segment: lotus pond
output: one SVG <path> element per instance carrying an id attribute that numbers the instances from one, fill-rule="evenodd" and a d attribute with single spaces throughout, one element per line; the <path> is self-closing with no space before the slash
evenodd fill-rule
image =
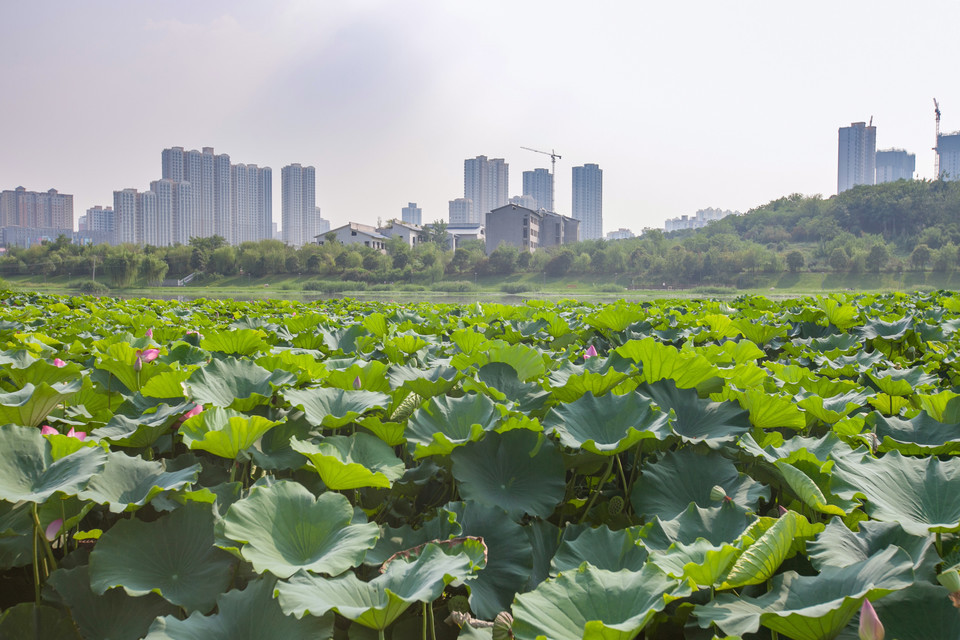
<path id="1" fill-rule="evenodd" d="M 960 531 L 960 297 L 942 292 L 926 295 L 829 296 L 776 302 L 754 296 L 726 302 L 696 300 L 604 305 L 534 302 L 519 306 L 266 301 L 155 301 L 0 293 L 0 638 L 170 639 L 179 640 L 372 638 L 569 639 L 694 638 L 856 638 L 879 619 L 889 639 L 959 639 Z"/>

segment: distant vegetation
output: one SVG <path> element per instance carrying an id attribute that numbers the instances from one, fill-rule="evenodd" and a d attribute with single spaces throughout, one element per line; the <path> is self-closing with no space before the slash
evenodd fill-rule
<path id="1" fill-rule="evenodd" d="M 486 256 L 482 241 L 467 241 L 454 251 L 445 249 L 441 236 L 431 233 L 427 241 L 413 249 L 400 239 L 389 240 L 386 254 L 359 245 L 344 246 L 333 242 L 294 249 L 274 240 L 230 246 L 218 237 L 192 239 L 189 245 L 168 247 L 106 246 L 74 246 L 64 238 L 27 249 L 10 248 L 0 260 L 0 276 L 28 275 L 75 276 L 114 288 L 154 285 L 165 279 L 180 279 L 194 273 L 198 283 L 214 283 L 224 277 L 292 275 L 306 279 L 303 289 L 325 292 L 394 288 L 464 292 L 474 290 L 474 278 L 537 273 L 549 278 L 610 276 L 611 291 L 625 283 L 633 287 L 720 287 L 747 286 L 753 277 L 783 273 L 818 272 L 868 274 L 934 271 L 953 272 L 960 264 L 960 182 L 902 181 L 874 186 L 861 186 L 829 199 L 796 194 L 770 202 L 741 216 L 731 216 L 696 231 L 648 231 L 642 237 L 615 241 L 587 241 L 530 254 L 505 244 Z M 506 285 L 503 291 L 521 293 L 529 284 Z"/>

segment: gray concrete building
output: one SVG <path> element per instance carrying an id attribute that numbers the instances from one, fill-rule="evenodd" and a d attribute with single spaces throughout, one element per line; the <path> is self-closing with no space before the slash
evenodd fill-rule
<path id="1" fill-rule="evenodd" d="M 486 213 L 504 205 L 508 203 L 509 181 L 509 165 L 501 158 L 488 159 L 485 155 L 464 161 L 464 198 L 471 200 L 473 204 L 470 218 L 463 222 L 482 223 Z"/>
<path id="2" fill-rule="evenodd" d="M 486 251 L 488 255 L 501 244 L 513 245 L 524 251 L 533 252 L 539 249 L 574 243 L 580 240 L 580 221 L 553 212 L 537 211 L 511 204 L 494 209 L 486 215 L 485 238 Z"/>
<path id="3" fill-rule="evenodd" d="M 401 215 L 402 222 L 419 226 L 422 226 L 422 210 L 416 203 L 412 202 L 406 207 L 402 208 Z"/>
<path id="4" fill-rule="evenodd" d="M 940 178 L 944 180 L 960 180 L 960 132 L 956 132 L 949 134 L 943 134 L 938 137 L 938 146 L 940 158 Z"/>
<path id="5" fill-rule="evenodd" d="M 858 185 L 869 184 L 875 184 L 876 172 L 876 127 L 868 125 L 864 122 L 853 122 L 850 127 L 839 127 L 838 176 L 838 194 Z"/>
<path id="6" fill-rule="evenodd" d="M 916 156 L 901 149 L 877 150 L 875 159 L 876 173 L 876 184 L 901 180 L 912 180 L 916 166 Z"/>
<path id="7" fill-rule="evenodd" d="M 531 171 L 526 171 L 522 173 L 523 181 L 523 195 L 532 197 L 534 202 L 533 210 L 544 209 L 548 211 L 554 211 L 554 177 L 546 168 L 538 168 Z"/>
<path id="8" fill-rule="evenodd" d="M 481 223 L 473 221 L 473 201 L 467 198 L 458 198 L 449 202 L 448 219 L 450 224 L 461 224 L 468 225 Z"/>
<path id="9" fill-rule="evenodd" d="M 603 173 L 597 164 L 587 164 L 572 168 L 573 183 L 572 188 L 572 217 L 580 221 L 580 238 L 584 240 L 603 239 L 602 224 L 602 207 Z"/>

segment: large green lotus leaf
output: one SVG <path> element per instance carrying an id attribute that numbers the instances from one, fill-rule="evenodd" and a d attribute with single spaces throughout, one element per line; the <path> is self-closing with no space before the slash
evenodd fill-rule
<path id="1" fill-rule="evenodd" d="M 405 388 L 422 397 L 430 397 L 443 395 L 453 387 L 461 375 L 457 368 L 447 365 L 437 365 L 427 370 L 423 370 L 411 365 L 400 364 L 390 367 L 387 375 L 393 388 Z"/>
<path id="2" fill-rule="evenodd" d="M 629 498 L 636 514 L 645 517 L 657 516 L 664 519 L 670 519 L 684 512 L 692 502 L 703 507 L 716 505 L 710 494 L 714 486 L 722 487 L 731 501 L 745 509 L 753 511 L 761 498 L 769 499 L 770 493 L 769 488 L 739 472 L 732 461 L 713 451 L 703 456 L 688 447 L 675 451 L 667 451 L 660 460 L 646 466 L 643 473 L 634 484 Z"/>
<path id="3" fill-rule="evenodd" d="M 168 432 L 180 416 L 190 409 L 190 405 L 185 403 L 173 405 L 162 403 L 136 416 L 132 417 L 118 411 L 105 426 L 95 429 L 93 435 L 114 445 L 137 448 L 152 446 L 158 438 Z"/>
<path id="4" fill-rule="evenodd" d="M 201 464 L 195 464 L 185 468 L 168 472 L 160 461 L 147 461 L 140 457 L 132 457 L 120 452 L 108 452 L 106 464 L 103 471 L 94 476 L 83 490 L 77 494 L 82 499 L 108 505 L 109 510 L 114 513 L 133 511 L 151 501 L 152 498 L 163 491 L 180 489 L 197 481 L 201 470 Z"/>
<path id="5" fill-rule="evenodd" d="M 254 463 L 260 468 L 272 470 L 291 470 L 298 469 L 306 464 L 307 460 L 304 456 L 291 449 L 290 440 L 295 437 L 303 439 L 309 439 L 313 428 L 302 415 L 297 418 L 287 419 L 269 430 L 248 452 Z"/>
<path id="6" fill-rule="evenodd" d="M 595 313 L 582 318 L 583 323 L 594 328 L 605 329 L 611 332 L 621 332 L 643 318 L 646 314 L 641 307 L 624 303 L 605 306 Z"/>
<path id="7" fill-rule="evenodd" d="M 874 368 L 885 359 L 881 351 L 875 351 L 868 353 L 858 350 L 855 354 L 840 356 L 832 358 L 818 355 L 813 358 L 818 368 L 818 373 L 830 377 L 856 377 L 862 372 Z"/>
<path id="8" fill-rule="evenodd" d="M 612 530 L 605 525 L 598 528 L 588 528 L 583 525 L 567 525 L 563 530 L 560 544 L 550 563 L 550 574 L 554 576 L 561 572 L 578 569 L 585 561 L 596 568 L 612 571 L 626 570 L 638 571 L 643 567 L 648 555 L 647 550 L 637 543 L 637 531 L 628 529 Z"/>
<path id="9" fill-rule="evenodd" d="M 587 393 L 574 402 L 552 408 L 544 420 L 544 428 L 547 433 L 555 434 L 563 445 L 576 449 L 582 449 L 601 455 L 612 455 L 630 449 L 643 439 L 663 440 L 670 436 L 670 414 L 660 411 L 650 399 L 638 393 L 633 392 L 623 395 L 609 394 L 599 398 Z"/>
<path id="10" fill-rule="evenodd" d="M 14 640 L 82 640 L 71 619 L 64 611 L 48 605 L 23 602 L 7 609 L 0 614 L 0 638 Z"/>
<path id="11" fill-rule="evenodd" d="M 258 574 L 267 571 L 281 578 L 287 578 L 301 569 L 335 575 L 360 564 L 366 551 L 373 547 L 379 534 L 378 526 L 373 523 L 351 524 L 354 512 L 348 500 L 340 494 L 327 492 L 316 498 L 301 484 L 289 481 L 280 481 L 272 486 L 255 488 L 250 496 L 231 505 L 224 519 L 224 536 L 243 544 L 241 552 L 244 559 L 252 563 Z"/>
<path id="12" fill-rule="evenodd" d="M 853 304 L 845 304 L 833 298 L 827 298 L 818 300 L 818 305 L 824 313 L 830 324 L 842 330 L 851 328 L 859 323 L 859 310 L 857 306 Z"/>
<path id="13" fill-rule="evenodd" d="M 218 597 L 216 614 L 205 617 L 195 612 L 183 621 L 174 616 L 168 616 L 155 620 L 145 640 L 328 640 L 333 637 L 334 616 L 312 617 L 301 620 L 285 615 L 274 598 L 275 580 L 269 577 L 251 581 L 244 590 L 232 590 Z"/>
<path id="14" fill-rule="evenodd" d="M 331 579 L 300 572 L 285 582 L 279 583 L 276 590 L 278 600 L 284 613 L 301 618 L 307 614 L 318 616 L 333 611 L 363 626 L 374 629 L 385 629 L 414 602 L 431 602 L 440 596 L 446 586 L 452 582 L 466 580 L 483 566 L 483 543 L 476 540 L 467 540 L 452 546 L 428 543 L 412 561 L 399 558 L 392 560 L 381 575 L 368 582 L 362 581 L 350 572 Z M 473 547 L 470 553 L 465 551 L 467 546 Z M 476 561 L 479 550 L 479 565 Z"/>
<path id="15" fill-rule="evenodd" d="M 713 602 L 697 607 L 693 612 L 702 628 L 715 624 L 726 634 L 741 635 L 757 632 L 761 625 L 796 640 L 830 640 L 840 632 L 860 608 L 864 599 L 876 600 L 894 591 L 910 586 L 914 581 L 912 562 L 901 548 L 891 547 L 866 560 L 844 567 L 826 567 L 818 576 L 801 576 L 794 572 L 774 576 L 771 590 L 758 598 L 721 594 Z"/>
<path id="16" fill-rule="evenodd" d="M 793 511 L 787 511 L 779 519 L 761 518 L 751 526 L 738 541 L 739 545 L 746 548 L 738 558 L 720 587 L 725 589 L 761 583 L 770 578 L 785 560 L 793 556 L 803 545 L 805 541 L 811 539 L 824 529 L 824 525 L 817 523 L 812 524 L 803 516 Z"/>
<path id="17" fill-rule="evenodd" d="M 45 360 L 35 360 L 31 357 L 27 356 L 32 362 L 26 367 L 20 368 L 16 366 L 4 367 L 13 385 L 17 387 L 22 387 L 28 384 L 38 385 L 43 382 L 49 385 L 66 382 L 79 378 L 82 370 L 78 364 L 71 362 L 58 367 Z M 0 355 L 0 362 L 2 362 L 2 355 Z"/>
<path id="18" fill-rule="evenodd" d="M 459 492 L 464 499 L 499 507 L 518 519 L 525 514 L 548 518 L 563 499 L 566 488 L 566 471 L 561 453 L 553 443 L 540 434 L 522 428 L 502 433 L 490 433 L 478 442 L 472 442 L 451 452 L 453 477 L 459 482 Z"/>
<path id="19" fill-rule="evenodd" d="M 830 432 L 821 438 L 811 438 L 796 436 L 784 440 L 778 435 L 767 434 L 770 442 L 761 446 L 751 433 L 746 434 L 739 440 L 738 444 L 741 449 L 750 455 L 771 464 L 775 464 L 779 461 L 790 464 L 795 464 L 799 462 L 809 462 L 819 467 L 831 460 L 850 455 L 851 451 L 849 446 L 838 438 L 836 434 Z M 859 458 L 866 451 L 862 451 L 855 457 Z"/>
<path id="20" fill-rule="evenodd" d="M 290 389 L 284 391 L 284 397 L 290 404 L 303 410 L 309 422 L 316 427 L 338 428 L 355 421 L 366 412 L 376 409 L 386 410 L 390 403 L 390 397 L 383 393 L 361 390 L 350 390 L 325 387 L 298 390 Z"/>
<path id="21" fill-rule="evenodd" d="M 470 583 L 469 603 L 474 615 L 482 619 L 491 620 L 499 613 L 509 609 L 515 594 L 527 584 L 533 569 L 533 555 L 531 541 L 521 526 L 512 520 L 500 509 L 472 502 L 448 504 L 446 508 L 457 514 L 464 536 L 482 538 L 488 549 L 487 565 Z"/>
<path id="22" fill-rule="evenodd" d="M 227 409 L 212 407 L 190 418 L 183 423 L 179 431 L 183 442 L 188 448 L 204 450 L 224 458 L 234 459 L 242 452 L 250 448 L 265 434 L 280 423 L 255 415 L 248 415 Z"/>
<path id="23" fill-rule="evenodd" d="M 716 546 L 701 537 L 691 544 L 675 543 L 665 552 L 652 554 L 649 561 L 671 577 L 686 580 L 690 580 L 700 587 L 709 587 L 718 584 L 728 573 L 741 551 L 737 546 L 725 543 Z"/>
<path id="24" fill-rule="evenodd" d="M 81 389 L 82 383 L 79 379 L 68 382 L 56 383 L 51 386 L 43 382 L 36 385 L 28 383 L 18 390 L 7 393 L 0 392 L 0 424 L 10 423 L 30 427 L 37 427 L 41 425 L 49 414 L 58 404 L 66 402 Z"/>
<path id="25" fill-rule="evenodd" d="M 662 344 L 651 336 L 640 340 L 632 340 L 615 350 L 618 355 L 641 365 L 641 375 L 644 382 L 653 383 L 663 379 L 672 379 L 678 388 L 692 388 L 720 374 L 718 368 L 704 356 L 693 352 L 682 352 L 670 345 Z"/>
<path id="26" fill-rule="evenodd" d="M 56 601 L 67 606 L 83 637 L 91 639 L 98 638 L 116 640 L 136 640 L 143 637 L 157 616 L 175 616 L 179 609 L 153 592 L 141 597 L 131 597 L 122 588 L 110 589 L 99 596 L 91 590 L 88 566 L 82 565 L 72 569 L 59 569 L 50 575 L 48 584 L 55 589 Z"/>
<path id="27" fill-rule="evenodd" d="M 639 535 L 639 543 L 651 552 L 657 551 L 664 552 L 675 543 L 693 544 L 699 538 L 707 539 L 713 546 L 720 546 L 724 543 L 732 543 L 739 538 L 757 518 L 728 500 L 718 507 L 702 508 L 692 502 L 681 515 L 665 521 L 655 517 L 651 522 L 644 525 Z"/>
<path id="28" fill-rule="evenodd" d="M 575 571 L 564 572 L 556 578 L 545 581 L 532 592 L 518 595 L 513 604 L 514 621 L 512 627 L 513 636 L 519 640 L 632 640 L 669 601 L 689 595 L 691 591 L 689 584 L 680 584 L 652 565 L 646 565 L 639 571 L 608 571 L 585 564 Z"/>
<path id="29" fill-rule="evenodd" d="M 557 525 L 545 520 L 538 519 L 525 523 L 524 528 L 532 548 L 533 564 L 530 577 L 523 591 L 532 590 L 550 575 L 550 563 L 557 551 L 560 543 L 561 530 Z"/>
<path id="30" fill-rule="evenodd" d="M 32 517 L 32 504 L 25 502 L 14 504 L 4 501 L 0 501 L 0 569 L 4 569 L 29 565 L 33 562 L 33 539 L 34 525 Z"/>
<path id="31" fill-rule="evenodd" d="M 488 395 L 500 403 L 505 400 L 515 404 L 517 410 L 526 413 L 539 411 L 551 394 L 535 383 L 525 383 L 521 381 L 515 369 L 507 363 L 495 362 L 483 366 L 478 369 L 475 378 L 464 378 L 463 383 L 464 391 L 474 391 Z"/>
<path id="32" fill-rule="evenodd" d="M 42 502 L 58 491 L 68 495 L 76 493 L 84 487 L 93 475 L 100 472 L 106 463 L 107 452 L 98 447 L 85 447 L 54 461 L 51 445 L 40 433 L 39 429 L 8 424 L 0 427 L 0 483 L 0 499 L 15 502 L 21 501 Z"/>
<path id="33" fill-rule="evenodd" d="M 107 385 L 114 391 L 124 391 L 117 388 L 117 381 L 130 392 L 136 392 L 142 384 L 148 381 L 151 376 L 159 372 L 158 368 L 151 365 L 144 366 L 139 372 L 135 370 L 135 364 L 137 360 L 137 350 L 125 341 L 130 334 L 114 336 L 121 342 L 116 342 L 107 346 L 96 363 L 94 368 L 104 373 L 102 377 L 107 379 Z M 110 385 L 110 378 L 116 379 Z"/>
<path id="34" fill-rule="evenodd" d="M 908 314 L 890 323 L 878 318 L 870 318 L 862 327 L 858 327 L 856 331 L 864 340 L 868 340 L 879 337 L 885 340 L 899 340 L 903 338 L 914 323 L 914 319 L 912 315 Z"/>
<path id="35" fill-rule="evenodd" d="M 422 336 L 409 334 L 388 338 L 383 341 L 383 352 L 391 363 L 403 363 L 412 355 L 429 344 Z"/>
<path id="36" fill-rule="evenodd" d="M 210 504 L 189 503 L 149 523 L 134 519 L 121 519 L 102 535 L 90 555 L 90 582 L 94 593 L 102 594 L 108 589 L 120 586 L 131 596 L 142 596 L 152 592 L 189 611 L 209 612 L 214 606 L 218 595 L 227 588 L 233 577 L 235 560 L 227 553 L 214 547 L 214 514 Z"/>
<path id="37" fill-rule="evenodd" d="M 493 401 L 485 395 L 471 393 L 458 398 L 444 396 L 430 399 L 425 405 L 415 411 L 409 419 L 407 429 L 407 440 L 416 444 L 415 457 L 420 458 L 431 455 L 448 455 L 454 448 L 479 439 L 485 431 L 492 431 L 500 421 L 501 415 Z"/>
<path id="38" fill-rule="evenodd" d="M 805 394 L 798 394 L 795 398 L 799 407 L 827 424 L 834 424 L 863 406 L 869 396 L 864 393 L 851 391 L 840 395 L 828 397 L 823 397 L 819 395 Z"/>
<path id="39" fill-rule="evenodd" d="M 613 390 L 624 380 L 628 377 L 627 373 L 611 368 L 601 371 L 592 369 L 595 365 L 591 362 L 598 359 L 588 359 L 584 365 L 578 365 L 565 361 L 560 368 L 551 372 L 549 379 L 550 388 L 555 401 L 567 403 L 575 400 L 588 392 L 596 396 L 601 396 Z"/>
<path id="40" fill-rule="evenodd" d="M 392 448 L 375 436 L 360 432 L 346 436 L 328 436 L 318 443 L 291 438 L 290 445 L 292 449 L 309 459 L 325 484 L 330 489 L 338 491 L 366 487 L 390 488 L 393 482 L 402 476 L 404 469 L 404 462 L 396 457 Z"/>
<path id="41" fill-rule="evenodd" d="M 760 388 L 755 388 L 742 391 L 731 389 L 727 389 L 725 394 L 714 394 L 710 397 L 717 399 L 737 399 L 741 406 L 748 411 L 751 423 L 761 429 L 767 429 L 788 428 L 798 430 L 805 428 L 806 422 L 804 412 L 798 407 L 793 398 L 772 394 Z"/>
<path id="42" fill-rule="evenodd" d="M 176 369 L 159 373 L 150 378 L 140 389 L 140 393 L 144 396 L 158 398 L 182 398 L 184 395 L 184 389 L 183 384 L 190 376 L 193 370 L 184 370 Z"/>
<path id="43" fill-rule="evenodd" d="M 694 444 L 702 442 L 711 448 L 717 449 L 730 442 L 751 429 L 748 412 L 740 408 L 736 403 L 728 402 L 717 403 L 700 398 L 694 389 L 679 389 L 673 380 L 666 379 L 650 385 L 644 385 L 638 388 L 639 392 L 652 398 L 657 405 L 665 411 L 673 409 L 675 417 L 671 424 L 672 431 L 684 441 Z"/>
<path id="44" fill-rule="evenodd" d="M 940 586 L 921 582 L 916 582 L 908 588 L 896 591 L 872 604 L 885 630 L 885 637 L 894 640 L 960 640 L 960 610 L 951 602 L 949 591 Z M 859 618 L 855 617 L 837 638 L 839 640 L 859 640 Z"/>
<path id="45" fill-rule="evenodd" d="M 396 553 L 422 545 L 428 542 L 442 541 L 462 536 L 462 529 L 456 518 L 456 514 L 445 509 L 440 509 L 438 514 L 416 529 L 409 525 L 404 525 L 399 527 L 381 526 L 381 534 L 374 548 L 368 551 L 363 560 L 365 565 L 380 565 Z"/>
<path id="46" fill-rule="evenodd" d="M 874 425 L 876 436 L 880 440 L 879 451 L 884 452 L 895 450 L 904 455 L 921 456 L 952 454 L 960 453 L 960 427 L 956 424 L 946 424 L 936 421 L 923 410 L 918 415 L 908 420 L 897 417 L 887 417 L 878 412 L 871 413 L 867 420 Z"/>
<path id="47" fill-rule="evenodd" d="M 358 423 L 388 445 L 394 447 L 406 443 L 405 430 L 405 422 L 400 422 L 389 420 L 383 420 L 380 416 L 369 415 L 359 419 Z M 411 413 L 418 404 L 419 395 L 411 394 L 404 402 L 408 400 L 412 404 L 408 405 Z"/>
<path id="48" fill-rule="evenodd" d="M 248 329 L 233 329 L 220 331 L 212 330 L 206 331 L 200 342 L 200 348 L 213 352 L 221 352 L 229 355 L 244 356 L 250 356 L 262 351 L 267 351 L 270 347 L 263 339 L 266 335 L 263 330 Z"/>
<path id="49" fill-rule="evenodd" d="M 327 371 L 325 364 L 317 360 L 317 354 L 298 350 L 280 350 L 268 355 L 256 358 L 255 362 L 268 370 L 274 370 L 281 369 L 289 372 L 297 376 L 296 386 L 314 383 L 326 377 Z"/>
<path id="50" fill-rule="evenodd" d="M 949 532 L 960 531 L 960 492 L 948 489 L 960 483 L 960 459 L 952 458 L 944 462 L 936 458 L 918 459 L 903 457 L 899 452 L 893 451 L 878 459 L 867 456 L 860 460 L 845 458 L 836 461 L 833 486 L 843 482 L 868 500 L 863 510 L 874 520 L 899 522 L 906 531 L 915 535 L 925 536 L 932 532 Z"/>
<path id="51" fill-rule="evenodd" d="M 357 390 L 385 393 L 389 394 L 392 390 L 387 374 L 388 365 L 378 360 L 366 361 L 355 358 L 345 359 L 350 365 L 339 366 L 345 361 L 327 360 L 326 364 L 330 369 L 324 382 L 324 386 L 352 391 Z M 361 381 L 358 387 L 357 380 Z"/>
<path id="52" fill-rule="evenodd" d="M 882 392 L 892 396 L 908 396 L 919 390 L 932 387 L 939 382 L 937 376 L 929 374 L 919 367 L 905 369 L 891 369 L 878 372 L 867 371 L 866 374 Z"/>
<path id="53" fill-rule="evenodd" d="M 522 344 L 506 345 L 500 344 L 491 346 L 473 355 L 479 368 L 489 363 L 501 362 L 510 365 L 517 373 L 521 381 L 526 382 L 532 379 L 541 377 L 546 372 L 546 367 L 543 355 L 538 351 Z M 457 367 L 456 361 L 450 363 Z"/>
<path id="54" fill-rule="evenodd" d="M 821 570 L 827 566 L 843 567 L 867 559 L 877 552 L 894 545 L 905 550 L 912 559 L 915 575 L 918 580 L 926 580 L 932 583 L 936 580 L 936 565 L 941 561 L 934 548 L 934 540 L 932 536 L 919 536 L 908 533 L 897 523 L 870 521 L 860 522 L 858 532 L 850 531 L 841 519 L 835 518 L 828 523 L 825 530 L 807 545 L 808 558 L 816 569 Z"/>
<path id="55" fill-rule="evenodd" d="M 282 370 L 268 371 L 249 360 L 241 360 L 228 357 L 223 359 L 215 359 L 195 370 L 184 384 L 190 394 L 198 403 L 233 409 L 240 411 L 248 411 L 261 404 L 266 404 L 277 388 L 294 382 L 296 378 L 293 374 Z"/>

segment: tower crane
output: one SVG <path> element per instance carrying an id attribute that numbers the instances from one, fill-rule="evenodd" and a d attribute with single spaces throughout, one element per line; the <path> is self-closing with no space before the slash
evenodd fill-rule
<path id="1" fill-rule="evenodd" d="M 933 100 L 935 107 L 935 117 L 936 131 L 935 146 L 933 149 L 935 152 L 935 166 L 934 179 L 936 180 L 940 179 L 940 157 L 939 146 L 941 113 L 937 99 L 935 97 Z"/>
<path id="2" fill-rule="evenodd" d="M 538 150 L 531 148 L 522 146 L 519 148 L 526 150 L 543 154 L 551 156 L 551 174 L 555 176 L 555 163 L 557 158 L 562 158 L 562 155 L 556 154 L 554 150 L 551 150 L 550 152 Z"/>

